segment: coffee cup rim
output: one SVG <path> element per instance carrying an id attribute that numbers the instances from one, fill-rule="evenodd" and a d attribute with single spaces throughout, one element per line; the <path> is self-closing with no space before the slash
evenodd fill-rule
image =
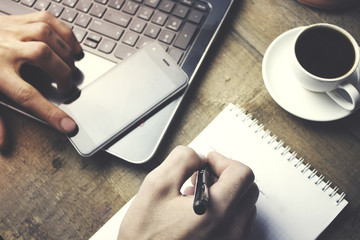
<path id="1" fill-rule="evenodd" d="M 358 44 L 354 38 L 349 32 L 342 28 L 336 25 L 327 23 L 315 23 L 317 24 L 312 24 L 305 27 L 298 33 L 295 39 L 295 43 L 293 49 L 296 62 L 298 66 L 305 74 L 309 75 L 313 78 L 320 80 L 318 81 L 329 82 L 334 82 L 343 80 L 347 79 L 350 75 L 354 73 L 359 66 L 360 54 L 360 48 Z M 346 36 L 350 41 L 354 49 L 355 53 L 355 58 L 354 63 L 352 67 L 348 72 L 341 76 L 334 78 L 326 78 L 318 76 L 315 75 L 309 72 L 305 69 L 303 67 L 298 60 L 296 55 L 295 48 L 297 42 L 301 34 L 305 31 L 309 29 L 316 27 L 326 27 L 334 29 L 340 32 Z"/>

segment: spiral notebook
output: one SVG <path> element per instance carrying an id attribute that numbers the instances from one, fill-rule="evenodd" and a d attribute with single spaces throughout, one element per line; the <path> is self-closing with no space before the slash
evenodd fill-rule
<path id="1" fill-rule="evenodd" d="M 252 230 L 251 239 L 257 240 L 266 239 L 272 240 L 291 239 L 316 239 L 321 233 L 334 219 L 348 203 L 345 198 L 345 193 L 340 193 L 338 187 L 333 187 L 331 181 L 325 181 L 324 176 L 320 174 L 301 158 L 297 157 L 297 153 L 293 151 L 261 124 L 243 109 L 230 103 L 189 145 L 199 153 L 206 154 L 211 151 L 217 151 L 230 158 L 238 160 L 249 166 L 255 174 L 255 181 L 259 187 L 260 193 L 257 203 L 257 215 Z M 131 200 L 101 228 L 91 239 L 116 239 L 118 230 L 122 220 L 131 202 Z M 190 184 L 188 181 L 185 185 Z"/>

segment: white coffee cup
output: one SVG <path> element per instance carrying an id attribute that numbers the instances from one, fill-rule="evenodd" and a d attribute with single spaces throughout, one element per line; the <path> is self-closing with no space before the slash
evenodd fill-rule
<path id="1" fill-rule="evenodd" d="M 294 42 L 294 46 L 292 55 L 293 69 L 295 76 L 301 85 L 306 89 L 315 92 L 326 92 L 329 97 L 346 110 L 352 111 L 360 106 L 360 82 L 359 57 L 360 59 L 359 47 L 355 39 L 345 30 L 335 25 L 324 23 L 319 23 L 304 28 L 297 36 Z"/>

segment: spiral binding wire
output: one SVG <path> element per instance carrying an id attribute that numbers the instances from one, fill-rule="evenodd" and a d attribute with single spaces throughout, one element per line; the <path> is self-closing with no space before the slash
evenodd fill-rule
<path id="1" fill-rule="evenodd" d="M 257 119 L 253 119 L 253 115 L 246 112 L 246 110 L 238 105 L 234 105 L 234 107 L 230 108 L 230 111 L 235 113 L 235 116 L 241 118 L 244 123 L 249 122 L 248 127 L 254 129 L 255 134 L 260 134 L 261 139 L 271 138 L 266 142 L 270 145 L 275 145 L 274 150 L 278 151 L 281 149 L 283 149 L 280 155 L 284 157 L 289 154 L 291 155 L 285 159 L 290 163 L 291 162 L 294 168 L 299 168 L 300 172 L 306 176 L 309 181 L 313 181 L 316 186 L 320 186 L 323 182 L 324 186 L 320 187 L 323 192 L 331 191 L 328 195 L 331 198 L 338 196 L 335 200 L 335 204 L 338 205 L 344 200 L 346 194 L 343 192 L 340 194 L 338 193 L 339 189 L 336 185 L 333 189 L 331 186 L 332 182 L 330 181 L 324 182 L 324 175 L 317 175 L 318 171 L 315 169 L 310 170 L 312 164 L 304 163 L 303 157 L 297 158 L 297 154 L 295 151 L 291 153 L 291 148 L 288 146 L 284 146 L 284 141 L 282 140 L 277 141 L 278 137 L 276 135 L 272 135 L 270 130 L 265 128 L 264 124 L 259 124 L 259 121 Z"/>

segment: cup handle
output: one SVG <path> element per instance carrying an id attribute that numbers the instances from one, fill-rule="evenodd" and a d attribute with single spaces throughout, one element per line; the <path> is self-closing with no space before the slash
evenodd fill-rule
<path id="1" fill-rule="evenodd" d="M 336 89 L 329 92 L 327 92 L 327 95 L 339 105 L 343 108 L 347 110 L 352 111 L 360 106 L 360 95 L 359 91 L 356 87 L 349 83 L 343 85 L 342 85 L 341 85 Z"/>

